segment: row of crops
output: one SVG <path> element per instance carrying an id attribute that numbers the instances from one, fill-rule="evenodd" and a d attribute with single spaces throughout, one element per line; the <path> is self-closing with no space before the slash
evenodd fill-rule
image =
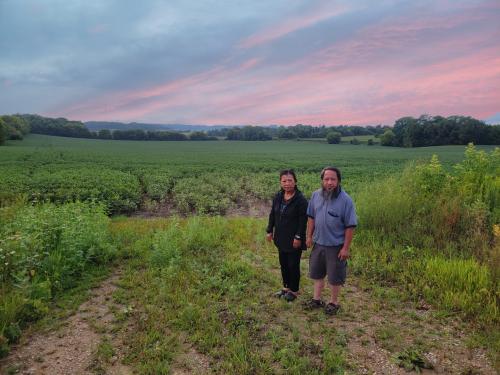
<path id="1" fill-rule="evenodd" d="M 194 144 L 185 141 L 185 149 L 170 148 L 150 142 L 152 147 L 142 149 L 140 143 L 133 143 L 134 148 L 128 147 L 127 142 L 118 142 L 120 147 L 108 150 L 101 141 L 64 139 L 32 135 L 20 143 L 13 142 L 2 148 L 0 156 L 0 205 L 4 205 L 21 196 L 28 201 L 60 203 L 79 201 L 94 201 L 104 204 L 110 214 L 128 213 L 143 209 L 153 211 L 167 205 L 179 214 L 224 214 L 231 208 L 244 207 L 256 200 L 268 200 L 279 187 L 279 169 L 294 168 L 298 174 L 300 188 L 309 196 L 319 185 L 319 172 L 324 165 L 335 164 L 346 169 L 346 186 L 352 191 L 359 184 L 378 175 L 384 175 L 402 167 L 408 156 L 402 155 L 395 157 L 386 152 L 377 159 L 367 155 L 353 153 L 352 149 L 339 147 L 339 153 L 332 154 L 332 146 L 301 142 L 276 142 L 263 145 L 256 142 L 252 145 L 244 144 L 239 148 L 230 143 Z"/>
<path id="2" fill-rule="evenodd" d="M 131 212 L 143 209 L 153 211 L 165 206 L 180 214 L 225 214 L 230 208 L 244 207 L 256 200 L 268 200 L 279 187 L 278 175 L 279 169 L 294 168 L 298 174 L 300 188 L 308 197 L 319 185 L 319 171 L 326 165 L 335 165 L 341 168 L 344 174 L 344 187 L 354 196 L 359 187 L 370 183 L 378 176 L 386 176 L 401 170 L 408 161 L 417 159 L 428 160 L 435 151 L 445 167 L 463 158 L 463 147 L 444 147 L 413 150 L 377 147 L 323 144 L 316 142 L 203 142 L 181 142 L 183 144 L 158 142 L 112 142 L 31 135 L 21 142 L 11 142 L 2 148 L 0 155 L 0 205 L 4 205 L 21 196 L 30 201 L 60 203 L 78 201 L 93 201 L 103 203 L 110 214 Z"/>
<path id="3" fill-rule="evenodd" d="M 43 202 L 62 203 L 78 201 L 94 201 L 106 205 L 109 214 L 128 213 L 140 210 L 158 211 L 163 205 L 168 205 L 180 214 L 225 214 L 229 208 L 246 207 L 257 200 L 269 200 L 279 187 L 279 179 L 278 172 L 248 173 L 236 170 L 225 170 L 216 172 L 171 170 L 165 169 L 124 171 L 104 167 L 94 168 L 87 166 L 74 166 L 69 169 L 59 168 L 41 168 L 30 173 L 23 172 L 13 168 L 0 168 L 0 205 L 5 204 L 20 196 L 31 202 Z M 302 173 L 298 170 L 299 188 L 308 196 L 319 187 L 320 182 L 318 173 Z M 347 181 L 344 185 L 352 195 L 361 181 Z"/>

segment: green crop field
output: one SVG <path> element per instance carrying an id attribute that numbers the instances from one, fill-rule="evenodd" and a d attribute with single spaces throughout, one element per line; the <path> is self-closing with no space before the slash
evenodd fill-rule
<path id="1" fill-rule="evenodd" d="M 100 341 L 89 369 L 96 374 L 106 373 L 119 360 L 131 373 L 150 374 L 189 373 L 252 374 L 325 374 L 398 373 L 403 369 L 417 371 L 434 366 L 437 372 L 491 374 L 500 368 L 500 150 L 494 147 L 452 146 L 407 149 L 351 144 L 330 145 L 317 141 L 232 142 L 228 141 L 186 142 L 109 141 L 30 135 L 23 141 L 10 141 L 0 148 L 0 357 L 7 355 L 11 347 L 22 341 L 26 330 L 50 329 L 61 325 L 62 316 L 74 313 L 88 291 L 113 272 L 117 291 L 100 301 L 109 305 L 112 318 L 100 323 L 99 314 L 86 318 Z M 301 189 L 309 196 L 319 185 L 319 171 L 326 165 L 337 165 L 343 172 L 343 186 L 354 198 L 360 223 L 353 242 L 348 281 L 341 300 L 343 311 L 331 319 L 321 312 L 306 312 L 300 303 L 311 297 L 311 281 L 306 277 L 308 252 L 303 253 L 301 291 L 297 302 L 289 304 L 271 297 L 281 284 L 275 247 L 265 241 L 266 217 L 245 218 L 253 204 L 262 206 L 264 217 L 271 195 L 279 188 L 278 173 L 281 168 L 295 168 Z M 17 356 L 0 363 L 8 374 L 28 370 Z M 138 210 L 143 213 L 168 213 L 169 218 L 127 217 Z M 46 352 L 32 355 L 39 364 L 52 359 Z M 242 214 L 235 218 L 233 208 Z"/>
<path id="2" fill-rule="evenodd" d="M 347 144 L 333 145 L 317 142 L 297 141 L 241 142 L 235 141 L 175 142 L 107 141 L 31 135 L 21 142 L 8 142 L 6 147 L 0 148 L 0 202 L 11 199 L 13 195 L 23 194 L 30 200 L 60 202 L 79 200 L 96 200 L 104 203 L 112 213 L 131 212 L 143 206 L 152 209 L 168 202 L 179 213 L 199 213 L 224 214 L 229 208 L 245 205 L 249 199 L 269 199 L 278 186 L 276 177 L 279 170 L 285 168 L 293 168 L 298 172 L 299 184 L 307 195 L 317 188 L 319 171 L 326 165 L 334 165 L 342 169 L 346 189 L 355 194 L 359 186 L 400 171 L 411 161 L 428 161 L 435 153 L 446 168 L 463 159 L 464 147 L 456 146 L 407 149 Z M 493 150 L 487 146 L 480 149 Z"/>

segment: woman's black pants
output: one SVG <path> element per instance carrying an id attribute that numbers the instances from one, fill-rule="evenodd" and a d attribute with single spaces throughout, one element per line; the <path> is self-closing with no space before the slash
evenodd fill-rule
<path id="1" fill-rule="evenodd" d="M 279 250 L 279 258 L 284 287 L 289 289 L 294 292 L 298 292 L 299 288 L 300 276 L 300 262 L 302 251 L 298 250 L 290 252 L 286 252 Z"/>

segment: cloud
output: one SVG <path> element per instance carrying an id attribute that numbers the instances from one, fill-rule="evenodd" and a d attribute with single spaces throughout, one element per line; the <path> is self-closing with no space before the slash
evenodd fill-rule
<path id="1" fill-rule="evenodd" d="M 291 1 L 234 3 L 229 1 L 215 4 L 211 2 L 153 1 L 146 4 L 130 2 L 126 8 L 110 1 L 86 7 L 83 3 L 62 4 L 60 12 L 49 6 L 38 9 L 39 19 L 28 18 L 27 27 L 9 40 L 0 41 L 7 53 L 0 61 L 0 82 L 11 82 L 0 94 L 0 111 L 38 112 L 42 114 L 85 120 L 103 120 L 235 124 L 303 123 L 320 124 L 392 124 L 399 116 L 427 114 L 464 114 L 485 118 L 498 112 L 500 74 L 498 70 L 500 53 L 496 43 L 500 38 L 498 23 L 500 8 L 495 1 L 471 2 L 412 2 L 389 0 L 374 5 L 368 1 L 332 2 L 295 0 Z M 0 31 L 21 22 L 22 11 L 8 2 L 12 20 L 0 15 Z"/>
<path id="2" fill-rule="evenodd" d="M 263 29 L 243 40 L 239 44 L 239 48 L 251 48 L 261 44 L 268 43 L 280 38 L 286 35 L 312 26 L 321 22 L 346 13 L 352 9 L 352 4 L 350 8 L 347 4 L 342 4 L 334 2 L 327 2 L 309 9 L 304 13 L 298 14 L 288 18 L 286 18 Z"/>

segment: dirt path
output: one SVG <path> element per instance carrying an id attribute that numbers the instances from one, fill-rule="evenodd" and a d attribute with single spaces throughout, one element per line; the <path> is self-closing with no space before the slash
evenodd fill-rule
<path id="1" fill-rule="evenodd" d="M 23 343 L 13 349 L 7 358 L 0 362 L 1 374 L 46 375 L 109 374 L 132 374 L 131 369 L 121 363 L 124 354 L 120 351 L 122 344 L 119 336 L 113 333 L 113 328 L 116 317 L 115 312 L 124 308 L 113 301 L 113 294 L 117 289 L 117 282 L 120 276 L 119 271 L 92 290 L 91 298 L 80 306 L 76 313 L 69 318 L 54 332 L 40 332 L 24 339 Z"/>

